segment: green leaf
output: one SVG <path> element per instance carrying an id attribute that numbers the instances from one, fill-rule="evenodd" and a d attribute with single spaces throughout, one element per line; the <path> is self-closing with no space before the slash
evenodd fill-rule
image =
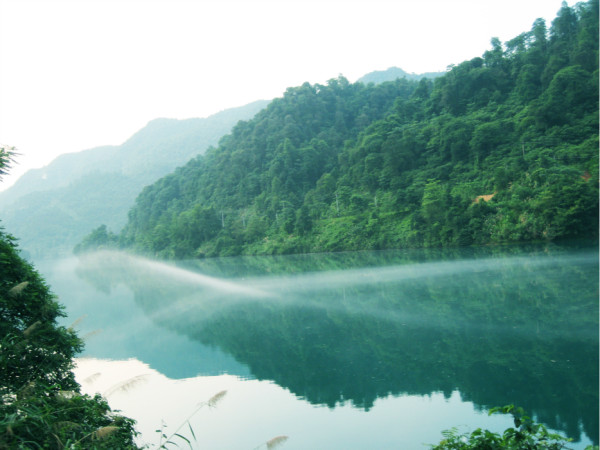
<path id="1" fill-rule="evenodd" d="M 192 446 L 190 440 L 184 436 L 178 433 L 174 433 L 174 436 L 176 436 L 182 439 L 187 442 L 191 449 L 192 449 Z"/>
<path id="2" fill-rule="evenodd" d="M 193 438 L 196 443 L 197 441 L 197 440 L 194 432 L 192 427 L 191 426 L 191 425 L 188 421 L 188 426 L 192 435 Z"/>

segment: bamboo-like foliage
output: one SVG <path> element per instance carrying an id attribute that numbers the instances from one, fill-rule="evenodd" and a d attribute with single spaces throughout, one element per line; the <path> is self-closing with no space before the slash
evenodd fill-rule
<path id="1" fill-rule="evenodd" d="M 17 155 L 15 147 L 4 145 L 0 145 L 0 182 L 2 179 L 2 177 L 8 173 L 11 167 L 14 162 L 15 156 Z"/>

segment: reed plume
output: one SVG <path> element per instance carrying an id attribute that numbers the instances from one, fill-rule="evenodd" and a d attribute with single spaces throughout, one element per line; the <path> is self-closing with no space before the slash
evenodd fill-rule
<path id="1" fill-rule="evenodd" d="M 104 397 L 107 398 L 116 392 L 121 391 L 126 392 L 140 384 L 146 381 L 148 374 L 143 374 L 128 379 L 119 383 L 118 383 L 110 388 L 104 393 Z"/>
<path id="2" fill-rule="evenodd" d="M 88 384 L 93 384 L 101 375 L 100 371 L 89 376 L 83 380 L 83 383 Z"/>
<path id="3" fill-rule="evenodd" d="M 275 437 L 264 443 L 255 448 L 254 450 L 262 449 L 265 445 L 267 449 L 267 450 L 271 450 L 274 449 L 280 445 L 281 445 L 289 439 L 289 437 L 285 435 L 281 435 Z"/>
<path id="4" fill-rule="evenodd" d="M 288 436 L 282 435 L 273 438 L 266 442 L 267 450 L 271 450 L 282 444 L 286 441 L 288 440 Z"/>
<path id="5" fill-rule="evenodd" d="M 96 439 L 103 439 L 109 436 L 118 430 L 119 430 L 119 427 L 115 426 L 106 426 L 101 428 L 100 428 L 93 433 L 93 437 Z"/>
<path id="6" fill-rule="evenodd" d="M 35 322 L 24 330 L 23 333 L 25 337 L 28 337 L 35 329 L 39 327 L 42 323 L 41 321 L 37 321 Z"/>
<path id="7" fill-rule="evenodd" d="M 12 288 L 8 291 L 8 295 L 12 297 L 15 297 L 21 294 L 23 290 L 27 287 L 29 283 L 28 281 L 25 281 L 18 284 Z"/>
<path id="8" fill-rule="evenodd" d="M 208 400 L 207 405 L 212 408 L 216 406 L 219 401 L 226 395 L 227 392 L 228 391 L 224 390 L 216 394 Z"/>
<path id="9" fill-rule="evenodd" d="M 76 396 L 81 395 L 74 391 L 64 391 L 62 390 L 57 393 L 57 396 L 62 399 L 67 399 L 65 400 L 71 399 Z"/>
<path id="10" fill-rule="evenodd" d="M 73 331 L 76 326 L 85 318 L 87 317 L 87 315 L 83 315 L 79 317 L 68 327 L 68 330 Z"/>
<path id="11" fill-rule="evenodd" d="M 104 439 L 108 437 L 120 429 L 118 426 L 110 425 L 99 428 L 91 433 L 87 434 L 77 441 L 69 448 L 82 448 L 77 445 L 89 438 L 93 440 L 100 440 Z M 58 448 L 65 448 L 55 435 L 57 439 L 59 444 Z"/>
<path id="12" fill-rule="evenodd" d="M 102 331 L 102 329 L 96 329 L 84 335 L 82 338 L 86 342 L 89 338 L 101 333 Z"/>

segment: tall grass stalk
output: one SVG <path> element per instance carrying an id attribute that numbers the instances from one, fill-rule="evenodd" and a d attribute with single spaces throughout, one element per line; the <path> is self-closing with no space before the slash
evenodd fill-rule
<path id="1" fill-rule="evenodd" d="M 191 418 L 196 414 L 205 406 L 212 408 L 216 406 L 226 395 L 227 391 L 223 390 L 214 395 L 207 401 L 199 403 L 196 408 L 179 426 L 173 433 L 167 437 L 164 433 L 164 421 L 160 431 L 160 435 L 159 449 L 166 449 L 166 445 L 169 444 L 178 445 L 171 440 L 175 437 L 177 437 L 187 442 L 191 449 L 193 448 L 189 439 L 179 433 L 180 430 L 187 424 L 193 438 L 196 443 L 196 437 L 190 422 Z M 163 438 L 166 441 L 163 443 Z"/>

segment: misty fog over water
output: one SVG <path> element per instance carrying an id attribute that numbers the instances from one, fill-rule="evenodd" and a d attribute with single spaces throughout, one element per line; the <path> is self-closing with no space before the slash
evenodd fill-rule
<path id="1" fill-rule="evenodd" d="M 38 265 L 69 315 L 66 325 L 82 316 L 76 327 L 82 337 L 88 335 L 78 375 L 83 388 L 103 392 L 119 409 L 135 418 L 146 442 L 153 444 L 160 419 L 173 429 L 186 417 L 185 392 L 195 401 L 187 409 L 221 391 L 228 391 L 221 404 L 198 413 L 191 421 L 205 440 L 224 439 L 224 447 L 251 448 L 277 435 L 289 436 L 284 448 L 317 448 L 327 442 L 345 448 L 363 448 L 367 441 L 375 448 L 411 446 L 439 442 L 442 430 L 457 426 L 470 430 L 481 426 L 499 431 L 512 424 L 509 417 L 486 415 L 487 408 L 509 404 L 521 406 L 549 427 L 582 442 L 598 442 L 598 248 L 532 245 L 524 247 L 366 252 L 287 256 L 222 258 L 166 263 L 115 252 L 102 252 Z M 237 428 L 235 443 L 223 436 Z"/>

